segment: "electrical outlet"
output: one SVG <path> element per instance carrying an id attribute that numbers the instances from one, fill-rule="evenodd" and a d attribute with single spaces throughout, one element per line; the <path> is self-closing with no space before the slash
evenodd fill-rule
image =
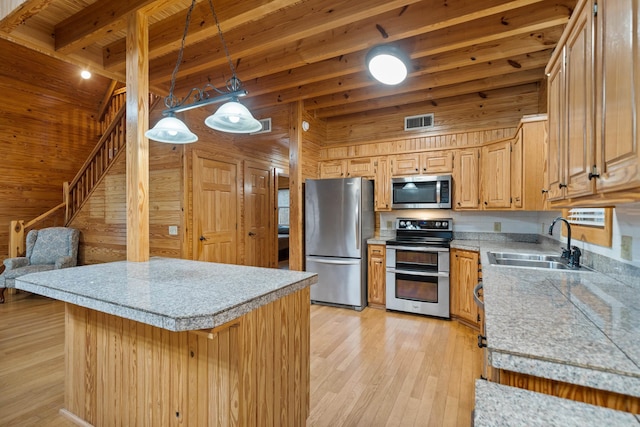
<path id="1" fill-rule="evenodd" d="M 386 227 L 388 230 L 392 229 L 392 221 L 386 221 Z"/>
<path id="2" fill-rule="evenodd" d="M 621 255 L 620 253 L 621 258 L 627 260 L 631 261 L 632 259 L 632 237 L 630 236 L 623 236 L 625 235 L 621 236 Z"/>
<path id="3" fill-rule="evenodd" d="M 548 233 L 548 228 L 547 230 L 546 225 L 547 224 L 543 223 L 541 225 L 541 234 L 543 234 L 543 235 Z"/>
<path id="4" fill-rule="evenodd" d="M 173 236 L 177 236 L 178 234 L 178 226 L 170 226 L 168 227 L 169 235 Z"/>
<path id="5" fill-rule="evenodd" d="M 494 232 L 501 232 L 501 222 L 494 222 Z"/>

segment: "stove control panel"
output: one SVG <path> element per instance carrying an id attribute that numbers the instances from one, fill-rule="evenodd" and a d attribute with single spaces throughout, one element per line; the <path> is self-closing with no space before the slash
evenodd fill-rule
<path id="1" fill-rule="evenodd" d="M 396 229 L 399 230 L 452 230 L 452 226 L 453 222 L 451 218 L 429 219 L 417 219 L 397 218 L 396 221 Z"/>

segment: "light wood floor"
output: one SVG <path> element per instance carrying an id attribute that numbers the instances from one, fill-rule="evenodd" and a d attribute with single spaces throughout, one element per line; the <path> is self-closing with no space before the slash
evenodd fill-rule
<path id="1" fill-rule="evenodd" d="M 471 330 L 454 322 L 367 308 L 361 313 L 344 309 L 313 305 L 311 312 L 311 413 L 307 426 L 470 426 L 473 403 L 473 382 L 480 374 L 480 352 L 476 344 L 476 334 Z M 8 302 L 0 306 L 0 426 L 72 426 L 57 413 L 63 405 L 64 383 L 64 304 L 26 293 L 11 295 Z"/>

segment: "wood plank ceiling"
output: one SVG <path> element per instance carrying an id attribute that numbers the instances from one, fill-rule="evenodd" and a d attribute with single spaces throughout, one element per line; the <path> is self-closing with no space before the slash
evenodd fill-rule
<path id="1" fill-rule="evenodd" d="M 236 72 L 250 95 L 242 101 L 251 108 L 262 108 L 302 100 L 306 109 L 322 119 L 421 102 L 468 94 L 482 95 L 487 91 L 544 81 L 545 66 L 575 5 L 576 0 L 243 0 L 213 0 Z M 190 0 L 6 0 L 0 9 L 0 37 L 123 82 L 125 78 L 125 53 L 126 17 L 132 11 L 142 7 L 149 16 L 149 74 L 151 91 L 161 95 L 168 93 L 172 71 L 175 67 Z M 199 0 L 194 10 L 176 83 L 176 97 L 185 96 L 190 88 L 210 83 L 223 88 L 230 72 L 207 0 Z M 407 52 L 412 62 L 409 78 L 399 86 L 386 87 L 373 80 L 365 70 L 364 59 L 368 50 L 377 44 L 394 44 Z"/>

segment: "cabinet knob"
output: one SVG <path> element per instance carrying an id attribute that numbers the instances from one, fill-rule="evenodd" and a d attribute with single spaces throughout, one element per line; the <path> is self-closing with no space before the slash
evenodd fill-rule
<path id="1" fill-rule="evenodd" d="M 419 169 L 417 168 L 415 168 L 415 171 L 419 171 Z"/>
<path id="2" fill-rule="evenodd" d="M 588 179 L 591 181 L 593 179 L 601 177 L 599 173 L 594 173 L 590 172 L 588 175 Z"/>
<path id="3" fill-rule="evenodd" d="M 567 187 L 567 185 L 562 183 L 559 183 L 559 188 L 562 189 Z"/>
<path id="4" fill-rule="evenodd" d="M 486 201 L 485 200 L 484 205 L 488 205 L 488 202 Z"/>
<path id="5" fill-rule="evenodd" d="M 543 194 L 547 193 L 550 191 L 546 189 L 542 189 L 541 192 Z"/>

